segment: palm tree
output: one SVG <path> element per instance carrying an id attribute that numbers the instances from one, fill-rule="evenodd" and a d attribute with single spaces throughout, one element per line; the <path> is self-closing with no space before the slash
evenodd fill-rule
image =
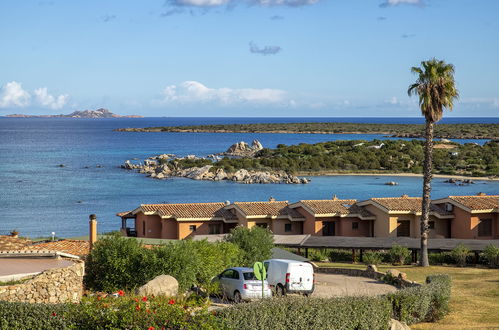
<path id="1" fill-rule="evenodd" d="M 422 114 L 425 118 L 425 141 L 423 171 L 423 182 L 422 213 L 420 223 L 421 237 L 420 266 L 424 267 L 429 266 L 428 255 L 428 238 L 431 184 L 432 176 L 432 166 L 433 136 L 434 124 L 442 118 L 443 114 L 443 107 L 452 110 L 453 106 L 453 102 L 459 95 L 455 85 L 454 74 L 454 66 L 443 61 L 434 58 L 427 61 L 421 61 L 421 67 L 412 67 L 411 72 L 419 75 L 415 83 L 409 86 L 408 91 L 408 96 L 419 95 L 419 104 Z"/>

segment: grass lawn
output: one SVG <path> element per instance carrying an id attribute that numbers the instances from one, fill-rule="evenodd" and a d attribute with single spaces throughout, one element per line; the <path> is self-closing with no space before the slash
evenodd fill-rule
<path id="1" fill-rule="evenodd" d="M 450 304 L 450 313 L 442 320 L 437 323 L 422 323 L 411 326 L 411 329 L 432 329 L 436 328 L 440 329 L 473 328 L 499 328 L 499 269 L 476 268 L 472 267 L 463 268 L 446 266 L 431 266 L 426 268 L 413 266 L 406 266 L 402 267 L 387 265 L 380 265 L 377 270 L 384 272 L 389 269 L 395 268 L 403 272 L 407 273 L 408 279 L 421 283 L 425 281 L 426 276 L 432 274 L 448 274 L 452 280 L 452 292 Z M 365 269 L 364 264 L 334 263 L 316 263 L 320 266 Z"/>

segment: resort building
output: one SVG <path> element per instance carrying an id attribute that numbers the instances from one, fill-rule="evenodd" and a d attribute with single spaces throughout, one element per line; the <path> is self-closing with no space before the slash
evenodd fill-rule
<path id="1" fill-rule="evenodd" d="M 480 194 L 476 196 L 450 196 L 445 198 L 432 201 L 432 204 L 444 209 L 453 214 L 453 218 L 450 228 L 450 235 L 452 238 L 467 239 L 495 239 L 499 238 L 499 195 L 492 196 L 490 195 Z"/>
<path id="2" fill-rule="evenodd" d="M 286 201 L 277 201 L 272 198 L 268 201 L 258 202 L 158 204 L 143 204 L 134 210 L 117 214 L 122 220 L 122 232 L 128 236 L 169 239 L 185 239 L 196 235 L 225 234 L 236 226 L 251 227 L 258 226 L 267 228 L 277 235 L 295 235 L 365 237 L 405 237 L 420 238 L 421 198 L 404 195 L 400 197 L 374 198 L 364 201 L 334 198 L 330 200 L 303 200 L 290 204 Z M 454 196 L 432 201 L 429 220 L 430 238 L 493 239 L 499 238 L 499 196 L 489 196 L 481 194 L 476 196 Z M 131 219 L 133 227 L 126 225 Z"/>
<path id="3" fill-rule="evenodd" d="M 405 237 L 420 238 L 420 220 L 422 212 L 422 198 L 403 195 L 404 196 L 393 198 L 373 198 L 356 204 L 365 209 L 374 215 L 375 219 L 374 224 L 374 237 Z M 446 211 L 436 205 L 431 205 L 430 209 L 429 224 L 430 229 L 429 238 L 450 238 L 450 226 L 453 214 Z"/>
<path id="4" fill-rule="evenodd" d="M 303 233 L 320 236 L 339 236 L 362 237 L 373 237 L 373 222 L 376 218 L 372 213 L 356 204 L 357 200 L 345 200 L 337 199 L 336 196 L 331 200 L 302 200 L 289 206 L 305 217 L 303 224 Z"/>

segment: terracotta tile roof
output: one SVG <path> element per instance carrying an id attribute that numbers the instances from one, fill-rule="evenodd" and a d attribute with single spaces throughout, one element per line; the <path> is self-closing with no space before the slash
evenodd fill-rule
<path id="1" fill-rule="evenodd" d="M 89 242 L 82 240 L 60 240 L 56 241 L 37 243 L 24 247 L 22 250 L 38 250 L 57 251 L 71 254 L 79 256 L 85 256 L 89 254 Z"/>
<path id="2" fill-rule="evenodd" d="M 397 211 L 403 212 L 422 213 L 422 198 L 418 197 L 413 197 L 403 196 L 401 197 L 375 198 L 370 199 L 373 201 L 384 207 L 390 211 Z M 437 213 L 441 215 L 452 215 L 452 213 L 446 211 L 442 208 L 435 206 L 437 205 L 430 204 L 430 212 Z"/>
<path id="3" fill-rule="evenodd" d="M 134 211 L 123 211 L 125 212 L 120 212 L 116 214 L 116 216 L 121 217 L 132 217 L 134 216 L 132 212 Z"/>
<path id="4" fill-rule="evenodd" d="M 171 218 L 233 218 L 233 215 L 227 210 L 223 208 L 227 205 L 221 202 L 219 203 L 194 203 L 172 204 L 141 204 L 140 209 L 146 213 L 150 212 L 158 214 L 162 217 Z"/>
<path id="5" fill-rule="evenodd" d="M 339 199 L 332 199 L 330 200 L 302 200 L 298 202 L 302 204 L 316 215 L 336 214 L 343 215 L 355 214 L 359 214 L 363 217 L 371 217 L 374 215 L 362 207 L 356 204 L 357 201 L 353 199 L 347 199 L 343 200 Z"/>
<path id="6" fill-rule="evenodd" d="M 22 238 L 15 238 L 11 236 L 5 235 L 0 235 L 0 251 L 20 250 L 29 245 L 33 243 L 30 240 Z"/>
<path id="7" fill-rule="evenodd" d="M 483 196 L 449 196 L 449 199 L 453 200 L 462 205 L 472 210 L 482 210 L 499 209 L 499 195 L 485 195 Z"/>
<path id="8" fill-rule="evenodd" d="M 277 217 L 279 216 L 297 218 L 304 218 L 303 216 L 293 209 L 288 207 L 288 201 L 267 201 L 265 202 L 235 202 L 234 205 L 238 207 L 246 216 L 266 216 Z"/>

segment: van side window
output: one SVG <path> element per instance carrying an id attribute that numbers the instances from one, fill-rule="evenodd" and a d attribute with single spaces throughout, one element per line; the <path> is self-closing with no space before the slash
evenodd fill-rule
<path id="1" fill-rule="evenodd" d="M 269 266 L 269 262 L 264 262 L 264 266 L 267 272 L 268 272 Z"/>
<path id="2" fill-rule="evenodd" d="M 235 279 L 239 279 L 240 278 L 239 273 L 238 271 L 234 271 L 232 278 Z"/>

